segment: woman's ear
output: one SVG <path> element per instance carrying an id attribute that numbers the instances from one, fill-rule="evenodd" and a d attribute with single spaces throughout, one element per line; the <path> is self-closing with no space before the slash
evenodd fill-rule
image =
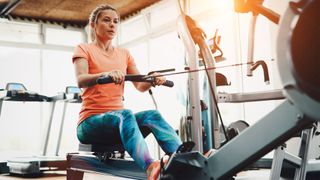
<path id="1" fill-rule="evenodd" d="M 90 35 L 89 34 L 90 38 L 88 38 L 92 41 L 94 41 L 95 37 L 95 23 L 93 22 L 91 22 L 89 27 L 89 31 Z"/>
<path id="2" fill-rule="evenodd" d="M 91 22 L 90 25 L 92 29 L 94 29 L 95 23 L 93 22 Z"/>

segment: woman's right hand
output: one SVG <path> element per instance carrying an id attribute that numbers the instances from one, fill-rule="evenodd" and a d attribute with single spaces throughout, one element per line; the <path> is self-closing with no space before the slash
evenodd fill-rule
<path id="1" fill-rule="evenodd" d="M 121 84 L 123 83 L 125 79 L 125 75 L 122 71 L 118 70 L 114 70 L 109 72 L 103 73 L 104 76 L 108 76 L 112 78 L 115 84 Z"/>

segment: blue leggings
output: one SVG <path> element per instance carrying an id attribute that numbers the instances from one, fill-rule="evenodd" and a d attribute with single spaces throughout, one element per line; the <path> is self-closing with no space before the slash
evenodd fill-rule
<path id="1" fill-rule="evenodd" d="M 154 135 L 160 146 L 164 151 L 166 153 L 174 153 L 182 143 L 179 137 L 174 130 L 163 118 L 157 110 L 150 110 L 133 114 L 131 110 L 124 109 L 122 110 L 114 111 L 98 115 L 94 115 L 84 120 L 77 128 L 77 135 L 80 142 L 87 144 L 100 144 L 113 145 L 122 143 L 125 149 L 140 167 L 146 170 L 149 165 L 154 161 L 151 157 L 146 143 L 139 127 L 144 126 L 148 127 Z"/>

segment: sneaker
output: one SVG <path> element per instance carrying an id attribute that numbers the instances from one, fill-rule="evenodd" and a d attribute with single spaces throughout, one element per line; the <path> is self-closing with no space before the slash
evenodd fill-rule
<path id="1" fill-rule="evenodd" d="M 216 152 L 216 150 L 215 149 L 211 149 L 205 153 L 204 155 L 207 159 L 208 158 Z"/>
<path id="2" fill-rule="evenodd" d="M 151 163 L 147 169 L 147 180 L 157 180 L 160 173 L 160 161 L 155 161 Z"/>

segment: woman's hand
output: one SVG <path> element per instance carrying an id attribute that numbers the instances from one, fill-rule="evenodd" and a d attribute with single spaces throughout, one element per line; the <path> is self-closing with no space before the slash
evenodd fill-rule
<path id="1" fill-rule="evenodd" d="M 114 70 L 109 72 L 103 73 L 104 76 L 108 76 L 112 78 L 115 84 L 121 84 L 123 83 L 125 79 L 125 75 L 122 71 L 118 70 Z"/>
<path id="2" fill-rule="evenodd" d="M 161 73 L 156 72 L 154 73 L 153 73 L 149 76 L 156 76 L 155 79 L 154 85 L 158 85 L 159 86 L 165 83 L 166 82 L 166 78 L 163 76 L 161 76 Z"/>

